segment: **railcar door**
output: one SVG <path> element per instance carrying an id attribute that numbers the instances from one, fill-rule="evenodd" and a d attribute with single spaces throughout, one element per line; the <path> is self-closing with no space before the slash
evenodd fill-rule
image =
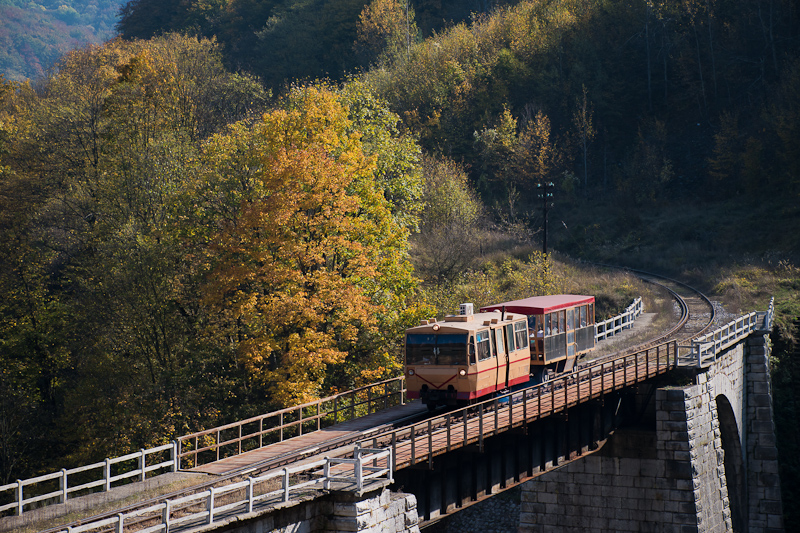
<path id="1" fill-rule="evenodd" d="M 498 371 L 495 380 L 495 388 L 498 390 L 505 388 L 507 383 L 508 353 L 505 340 L 504 330 L 501 326 L 494 330 L 496 343 Z"/>
<path id="2" fill-rule="evenodd" d="M 504 329 L 506 345 L 505 343 L 506 353 L 505 357 L 506 365 L 502 379 L 504 379 L 503 387 L 508 387 L 511 355 L 517 348 L 515 342 L 514 324 L 507 324 Z"/>
<path id="3" fill-rule="evenodd" d="M 475 391 L 478 397 L 496 391 L 497 376 L 498 372 L 497 365 L 498 358 L 495 356 L 495 352 L 491 336 L 491 329 L 479 331 L 475 335 L 478 360 L 478 378 Z"/>
<path id="4" fill-rule="evenodd" d="M 566 328 L 567 332 L 567 357 L 570 358 L 574 357 L 576 352 L 576 342 L 575 327 L 576 323 L 574 315 L 576 310 L 574 308 L 566 309 L 566 314 L 567 324 Z"/>

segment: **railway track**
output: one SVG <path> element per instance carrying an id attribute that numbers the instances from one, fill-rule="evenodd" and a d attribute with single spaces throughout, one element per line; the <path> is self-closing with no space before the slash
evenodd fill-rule
<path id="1" fill-rule="evenodd" d="M 521 391 L 512 395 L 508 403 L 512 405 L 522 397 L 524 406 L 538 394 L 539 413 L 543 406 L 555 410 L 555 400 L 542 400 L 542 390 L 551 398 L 563 391 L 566 405 L 580 401 L 581 390 L 586 389 L 591 398 L 593 382 L 601 383 L 613 379 L 616 387 L 617 378 L 624 385 L 628 379 L 630 354 L 672 343 L 676 346 L 689 343 L 692 339 L 706 332 L 714 323 L 715 309 L 709 299 L 699 291 L 678 281 L 637 270 L 628 270 L 639 278 L 662 288 L 673 297 L 677 317 L 674 325 L 666 332 L 639 345 L 578 366 L 576 371 L 568 373 L 576 376 L 587 371 L 587 367 L 601 368 L 595 375 L 589 370 L 589 380 L 582 383 L 562 376 L 556 376 L 556 381 L 539 388 L 538 393 Z M 483 421 L 487 413 L 494 412 L 493 432 L 499 429 L 499 416 L 506 416 L 509 425 L 514 426 L 512 413 L 504 414 L 499 403 L 495 403 L 493 407 L 480 408 L 451 416 L 435 412 L 427 422 L 412 417 L 401 418 L 379 427 L 372 428 L 358 435 L 329 442 L 323 449 L 319 447 L 298 449 L 275 458 L 250 465 L 246 468 L 215 478 L 211 481 L 131 505 L 123 509 L 118 509 L 70 524 L 74 526 L 104 519 L 118 514 L 145 508 L 166 499 L 173 499 L 205 491 L 211 486 L 219 486 L 236 482 L 249 476 L 253 476 L 327 452 L 333 457 L 345 454 L 344 447 L 357 442 L 368 444 L 390 444 L 394 447 L 403 446 L 396 435 L 405 428 L 412 428 L 404 434 L 410 435 L 410 443 L 428 434 L 428 442 L 433 443 L 433 433 L 451 429 L 450 425 L 459 421 L 464 426 L 465 445 L 468 433 L 475 439 L 483 439 L 474 432 L 483 430 Z M 570 383 L 576 383 L 577 398 L 570 401 L 568 394 Z M 51 533 L 66 530 L 66 525 L 41 531 Z M 640 368 L 635 366 L 637 376 Z M 647 362 L 648 369 L 652 363 Z"/>
<path id="2" fill-rule="evenodd" d="M 672 297 L 676 318 L 674 324 L 666 331 L 640 344 L 580 364 L 578 368 L 584 368 L 598 362 L 610 361 L 620 357 L 648 349 L 670 341 L 676 341 L 678 345 L 685 346 L 695 338 L 704 334 L 713 326 L 716 316 L 715 307 L 708 297 L 698 290 L 680 281 L 635 269 L 624 269 L 640 279 L 658 287 Z M 598 266 L 616 269 L 620 268 L 607 265 L 595 264 Z M 678 352 L 686 352 L 686 348 Z"/>
<path id="3" fill-rule="evenodd" d="M 669 340 L 675 340 L 681 343 L 686 343 L 708 331 L 714 323 L 715 317 L 715 309 L 713 303 L 701 292 L 681 282 L 641 271 L 631 270 L 638 277 L 647 282 L 660 286 L 669 292 L 674 298 L 681 311 L 681 320 L 670 330 L 659 338 L 651 340 L 650 343 L 657 343 Z"/>

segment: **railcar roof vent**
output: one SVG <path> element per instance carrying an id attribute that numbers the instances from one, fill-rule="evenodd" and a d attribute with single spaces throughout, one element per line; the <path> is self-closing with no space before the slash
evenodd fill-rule
<path id="1" fill-rule="evenodd" d="M 473 307 L 473 303 L 464 303 L 460 304 L 460 309 L 459 314 L 462 316 L 468 316 L 473 315 L 474 312 Z"/>

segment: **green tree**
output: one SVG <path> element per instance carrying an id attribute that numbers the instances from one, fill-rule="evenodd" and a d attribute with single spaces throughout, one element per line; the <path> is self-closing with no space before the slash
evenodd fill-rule
<path id="1" fill-rule="evenodd" d="M 247 118 L 267 97 L 255 80 L 225 72 L 215 43 L 176 35 L 147 41 L 114 41 L 103 46 L 90 46 L 68 54 L 36 93 L 24 86 L 15 91 L 7 122 L 14 133 L 5 144 L 4 170 L 9 222 L 1 236 L 9 290 L 2 337 L 19 346 L 21 377 L 44 367 L 49 378 L 36 383 L 36 397 L 51 420 L 47 431 L 61 431 L 60 451 L 39 447 L 46 458 L 64 457 L 74 447 L 73 461 L 84 462 L 150 444 L 195 421 L 204 404 L 194 399 L 209 393 L 211 384 L 194 372 L 212 360 L 210 348 L 200 346 L 198 333 L 202 318 L 196 296 L 197 278 L 186 236 L 194 230 L 187 223 L 195 207 L 187 194 L 201 141 L 233 120 Z M 230 365 L 217 379 L 224 380 L 238 369 Z M 227 364 L 219 357 L 217 368 Z"/>
<path id="2" fill-rule="evenodd" d="M 418 31 L 414 17 L 414 9 L 408 0 L 403 1 L 393 0 L 374 0 L 365 6 L 361 12 L 357 26 L 357 40 L 354 46 L 365 56 L 366 62 L 370 62 L 384 55 L 388 58 L 402 54 L 409 54 L 412 42 L 417 41 Z"/>
<path id="3" fill-rule="evenodd" d="M 457 164 L 450 160 L 433 157 L 424 157 L 422 166 L 425 182 L 423 201 L 425 206 L 423 211 L 420 232 L 413 238 L 415 255 L 416 270 L 427 279 L 444 280 L 452 280 L 475 265 L 480 257 L 480 248 L 483 212 L 481 203 L 469 186 L 466 174 Z"/>
<path id="4" fill-rule="evenodd" d="M 584 177 L 584 191 L 588 190 L 588 162 L 589 146 L 595 136 L 596 132 L 593 122 L 593 111 L 591 105 L 588 101 L 586 86 L 582 86 L 582 97 L 579 101 L 573 114 L 573 124 L 577 133 L 577 139 L 580 147 L 583 165 Z"/>

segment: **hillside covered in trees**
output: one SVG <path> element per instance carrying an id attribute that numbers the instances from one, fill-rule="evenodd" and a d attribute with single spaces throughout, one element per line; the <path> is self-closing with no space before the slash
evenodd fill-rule
<path id="1" fill-rule="evenodd" d="M 0 79 L 0 465 L 0 483 L 161 443 L 175 436 L 394 375 L 401 365 L 401 331 L 420 318 L 449 311 L 459 302 L 539 293 L 606 290 L 580 281 L 572 262 L 576 258 L 647 267 L 688 278 L 723 300 L 732 312 L 762 308 L 773 294 L 780 315 L 774 377 L 782 436 L 785 476 L 797 476 L 797 387 L 792 353 L 800 307 L 800 73 L 798 4 L 791 0 L 527 0 L 516 2 L 170 0 L 132 0 L 123 7 L 116 40 L 75 50 L 61 58 L 53 72 L 31 83 Z M 537 253 L 543 239 L 543 187 L 551 192 L 549 245 L 564 261 Z M 627 305 L 632 287 L 618 287 L 608 306 Z"/>
<path id="2" fill-rule="evenodd" d="M 70 50 L 91 43 L 100 43 L 111 38 L 116 34 L 115 27 L 124 0 L 41 0 L 37 2 L 25 0 L 0 0 L 0 74 L 10 80 L 34 79 L 43 76 L 59 58 Z"/>

